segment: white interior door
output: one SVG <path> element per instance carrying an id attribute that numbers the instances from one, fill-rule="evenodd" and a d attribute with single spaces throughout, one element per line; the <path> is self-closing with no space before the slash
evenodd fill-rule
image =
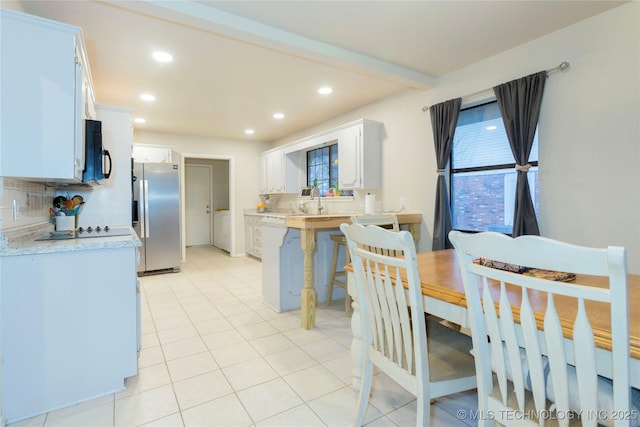
<path id="1" fill-rule="evenodd" d="M 211 244 L 212 211 L 211 206 L 211 184 L 212 168 L 208 165 L 185 165 L 185 171 L 186 235 L 186 246 L 207 245 Z"/>

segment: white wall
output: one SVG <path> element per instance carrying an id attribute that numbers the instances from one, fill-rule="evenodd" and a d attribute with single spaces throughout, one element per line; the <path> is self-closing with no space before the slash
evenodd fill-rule
<path id="1" fill-rule="evenodd" d="M 251 142 L 215 139 L 204 137 L 140 131 L 135 131 L 134 137 L 135 143 L 170 146 L 181 155 L 197 153 L 206 156 L 222 156 L 230 158 L 229 184 L 230 188 L 230 205 L 231 225 L 233 232 L 232 250 L 231 255 L 235 256 L 244 254 L 244 222 L 243 209 L 253 207 L 260 202 L 257 192 L 259 179 L 258 154 L 269 148 L 270 144 L 263 142 Z"/>
<path id="2" fill-rule="evenodd" d="M 219 209 L 228 209 L 230 196 L 229 191 L 229 161 L 225 160 L 190 158 L 185 158 L 185 165 L 209 165 L 212 169 L 212 175 L 211 179 L 212 185 L 212 195 L 211 206 L 212 210 Z"/>
<path id="3" fill-rule="evenodd" d="M 78 215 L 78 226 L 84 227 L 91 226 L 131 226 L 131 167 L 132 137 L 131 118 L 132 110 L 123 108 L 99 105 L 96 108 L 98 120 L 102 121 L 102 128 L 103 148 L 109 150 L 113 164 L 112 172 L 110 178 L 105 180 L 105 184 L 98 186 L 93 189 L 71 190 L 59 190 L 58 193 L 67 196 L 82 195 L 85 202 Z"/>
<path id="4" fill-rule="evenodd" d="M 489 88 L 498 84 L 558 65 L 563 60 L 572 64 L 567 71 L 550 74 L 546 85 L 539 125 L 539 181 L 540 229 L 542 235 L 579 244 L 598 246 L 619 245 L 627 247 L 629 271 L 640 274 L 640 3 L 632 2 L 444 76 L 438 80 L 437 88 L 425 92 L 409 91 L 337 117 L 329 121 L 278 141 L 273 145 L 280 145 L 362 117 L 384 122 L 383 160 L 382 173 L 383 183 L 382 198 L 389 201 L 404 195 L 408 209 L 421 211 L 423 215 L 419 251 L 431 249 L 436 176 L 436 166 L 429 114 L 422 111 L 422 107 Z"/>

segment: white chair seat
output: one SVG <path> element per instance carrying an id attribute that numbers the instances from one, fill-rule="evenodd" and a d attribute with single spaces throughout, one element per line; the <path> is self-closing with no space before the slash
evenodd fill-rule
<path id="1" fill-rule="evenodd" d="M 471 337 L 438 322 L 430 319 L 426 321 L 427 335 L 427 341 L 430 381 L 435 382 L 447 381 L 453 379 L 471 377 L 475 375 L 475 370 L 474 359 L 471 353 L 472 347 L 472 341 Z"/>

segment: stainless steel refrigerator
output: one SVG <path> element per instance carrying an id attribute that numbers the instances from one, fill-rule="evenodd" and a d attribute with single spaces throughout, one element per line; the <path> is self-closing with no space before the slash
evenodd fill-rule
<path id="1" fill-rule="evenodd" d="M 132 176 L 133 196 L 133 226 L 142 243 L 140 250 L 140 262 L 138 266 L 138 273 L 144 273 L 170 271 L 178 271 L 180 260 L 179 183 L 179 168 L 177 164 L 167 163 L 137 163 L 133 164 Z"/>

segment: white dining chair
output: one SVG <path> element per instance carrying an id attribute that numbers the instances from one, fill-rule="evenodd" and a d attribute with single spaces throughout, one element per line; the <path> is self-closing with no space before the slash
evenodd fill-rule
<path id="1" fill-rule="evenodd" d="M 350 220 L 354 224 L 360 224 L 365 226 L 370 225 L 376 225 L 396 232 L 400 231 L 398 220 L 396 215 L 390 214 L 362 214 L 351 216 Z M 378 253 L 381 253 L 394 256 L 402 256 L 402 252 L 395 252 L 380 248 L 377 248 Z"/>
<path id="2" fill-rule="evenodd" d="M 487 232 L 472 234 L 453 231 L 448 236 L 455 248 L 463 280 L 470 320 L 478 381 L 479 426 L 493 425 L 493 418 L 502 425 L 536 426 L 550 420 L 564 427 L 574 420 L 585 426 L 607 425 L 628 426 L 634 419 L 630 407 L 629 362 L 629 327 L 625 249 L 621 247 L 602 249 L 577 246 L 537 236 L 522 236 L 515 239 L 499 233 Z M 601 366 L 601 350 L 596 348 L 598 331 L 593 331 L 589 319 L 597 316 L 610 317 L 612 339 L 611 362 L 609 366 Z M 558 276 L 567 279 L 574 274 L 604 277 L 600 286 L 584 284 L 580 276 L 568 283 L 549 279 Z M 568 306 L 575 311 L 575 319 L 571 324 L 559 321 L 558 308 L 566 310 Z M 530 301 L 542 301 L 547 306 L 544 315 L 534 314 Z M 611 373 L 613 381 L 598 376 L 598 368 Z"/>
<path id="3" fill-rule="evenodd" d="M 374 365 L 417 398 L 417 426 L 430 425 L 430 400 L 476 387 L 474 360 L 470 353 L 471 347 L 470 337 L 436 322 L 425 322 L 424 310 L 414 242 L 411 234 L 407 231 L 393 232 L 374 225 L 342 224 L 341 229 L 346 237 L 351 256 L 361 316 L 363 367 L 354 426 L 362 426 L 372 388 Z M 377 249 L 404 254 L 399 257 L 382 254 Z"/>
<path id="4" fill-rule="evenodd" d="M 344 266 L 350 263 L 349 251 L 346 247 L 346 240 L 343 234 L 329 236 L 334 243 L 327 292 L 327 306 L 330 306 L 332 301 L 334 285 L 340 286 L 345 289 L 345 316 L 349 316 L 351 309 L 351 299 L 347 291 L 347 274 L 344 270 L 338 271 L 338 259 L 340 247 L 344 247 Z M 397 216 L 388 214 L 364 214 L 362 215 L 355 215 L 350 218 L 352 223 L 359 223 L 365 225 L 391 226 L 392 231 L 399 231 L 399 226 Z"/>
<path id="5" fill-rule="evenodd" d="M 360 215 L 354 215 L 350 217 L 351 222 L 355 224 L 368 225 L 377 225 L 382 227 L 387 226 L 391 226 L 392 231 L 400 231 L 398 220 L 396 215 L 392 214 L 362 214 Z"/>

